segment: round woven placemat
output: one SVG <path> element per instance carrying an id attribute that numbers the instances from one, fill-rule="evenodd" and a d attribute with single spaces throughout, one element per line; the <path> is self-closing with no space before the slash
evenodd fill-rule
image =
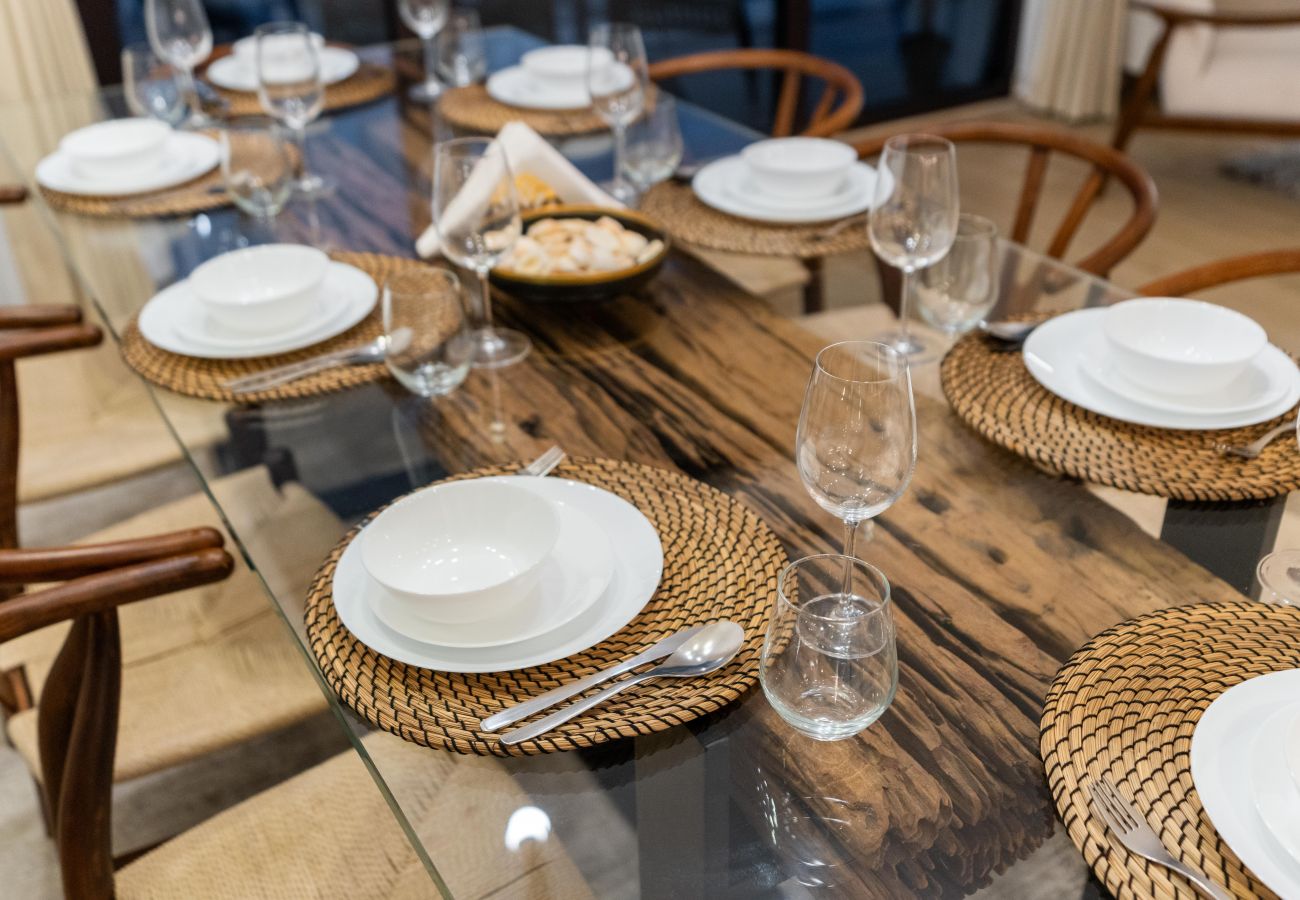
<path id="1" fill-rule="evenodd" d="M 472 85 L 446 90 L 439 100 L 438 112 L 449 124 L 469 131 L 494 134 L 509 122 L 520 121 L 541 134 L 551 136 L 577 135 L 606 130 L 610 127 L 589 109 L 565 110 L 535 110 L 509 106 L 491 97 L 484 85 Z"/>
<path id="2" fill-rule="evenodd" d="M 871 248 L 864 215 L 860 225 L 851 225 L 833 237 L 826 239 L 817 238 L 835 221 L 805 225 L 784 225 L 759 222 L 734 216 L 715 210 L 698 199 L 689 185 L 665 181 L 651 189 L 643 198 L 639 211 L 666 224 L 673 237 L 683 242 L 711 249 L 758 255 L 790 256 L 806 259 Z"/>
<path id="3" fill-rule="evenodd" d="M 325 86 L 324 111 L 333 111 L 367 103 L 388 95 L 394 91 L 397 83 L 396 75 L 392 68 L 372 63 L 362 62 L 355 73 L 342 81 Z M 266 114 L 256 92 L 234 91 L 210 85 L 229 105 L 227 114 L 234 117 Z"/>
<path id="4" fill-rule="evenodd" d="M 579 459 L 564 463 L 552 474 L 602 487 L 634 504 L 655 526 L 663 546 L 664 570 L 656 595 L 629 625 L 598 645 L 548 665 L 491 675 L 442 673 L 406 665 L 378 654 L 355 639 L 339 620 L 330 593 L 335 566 L 343 551 L 365 523 L 358 525 L 336 546 L 317 573 L 308 592 L 305 619 L 310 644 L 325 677 L 337 694 L 371 724 L 415 743 L 472 755 L 527 755 L 589 747 L 609 741 L 662 731 L 715 711 L 737 699 L 756 683 L 760 652 L 773 602 L 777 576 L 787 559 L 773 532 L 749 507 L 715 489 L 676 472 L 640 464 L 603 459 Z M 509 705 L 623 660 L 681 628 L 729 619 L 746 629 L 745 644 L 735 660 L 718 673 L 700 679 L 661 679 L 646 683 L 543 736 L 508 748 L 478 729 L 479 721 Z M 519 466 L 492 466 L 448 480 L 516 472 Z"/>
<path id="5" fill-rule="evenodd" d="M 1300 609 L 1247 602 L 1174 607 L 1122 623 L 1097 636 L 1080 648 L 1057 674 L 1047 696 L 1041 721 L 1040 750 L 1053 796 L 1068 833 L 1105 886 L 1119 898 L 1194 898 L 1198 896 L 1177 876 L 1126 851 L 1091 812 L 1081 783 L 1107 774 L 1159 832 L 1166 848 L 1239 896 L 1272 898 L 1276 895 L 1259 883 L 1218 835 L 1202 808 L 1190 775 L 1191 735 L 1203 711 L 1225 690 L 1252 677 L 1300 666 Z"/>
<path id="6" fill-rule="evenodd" d="M 173 392 L 204 399 L 249 403 L 306 398 L 348 389 L 387 377 L 388 373 L 384 364 L 340 366 L 268 390 L 235 395 L 221 385 L 224 381 L 376 339 L 382 332 L 380 303 L 376 302 L 374 310 L 354 327 L 326 341 L 290 353 L 246 359 L 224 360 L 203 359 L 171 353 L 148 342 L 140 332 L 136 316 L 122 333 L 121 352 L 127 363 L 149 381 Z M 415 260 L 378 254 L 345 252 L 330 254 L 333 259 L 354 266 L 370 275 L 381 290 L 389 275 L 404 268 L 428 265 Z"/>
<path id="7" fill-rule="evenodd" d="M 1127 490 L 1187 501 L 1234 501 L 1282 496 L 1300 487 L 1300 451 L 1295 440 L 1278 439 L 1254 460 L 1223 458 L 1215 448 L 1221 443 L 1240 444 L 1251 442 L 1287 416 L 1244 428 L 1208 431 L 1180 431 L 1132 425 L 1084 410 L 1046 390 L 1029 374 L 1020 353 L 994 351 L 982 337 L 972 334 L 959 341 L 944 358 L 940 371 L 944 393 L 958 416 L 983 436 L 1048 471 Z"/>

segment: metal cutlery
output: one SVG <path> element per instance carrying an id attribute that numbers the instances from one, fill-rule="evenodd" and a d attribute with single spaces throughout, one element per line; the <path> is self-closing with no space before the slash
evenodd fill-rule
<path id="1" fill-rule="evenodd" d="M 522 467 L 517 474 L 522 476 L 539 477 L 544 477 L 548 474 L 565 459 L 567 455 L 564 450 L 557 445 L 553 445 L 527 465 Z"/>
<path id="2" fill-rule="evenodd" d="M 621 692 L 650 679 L 662 677 L 685 678 L 708 674 L 722 668 L 733 659 L 743 645 L 745 634 L 743 628 L 733 622 L 725 621 L 704 626 L 685 642 L 664 662 L 652 669 L 610 686 L 591 696 L 578 701 L 537 721 L 507 733 L 500 738 L 502 744 L 511 745 L 535 738 L 606 701 Z"/>
<path id="3" fill-rule="evenodd" d="M 994 341 L 996 350 L 1019 350 L 1031 333 L 1042 322 L 988 321 L 981 321 L 977 326 L 981 333 Z"/>
<path id="4" fill-rule="evenodd" d="M 1262 437 L 1248 444 L 1238 445 L 1218 444 L 1215 448 L 1220 454 L 1226 457 L 1233 457 L 1245 459 L 1256 459 L 1269 443 L 1288 432 L 1295 431 L 1297 427 L 1297 420 L 1291 419 L 1265 433 Z"/>
<path id="5" fill-rule="evenodd" d="M 1159 837 L 1138 810 L 1121 795 L 1108 776 L 1102 774 L 1100 778 L 1085 785 L 1092 809 L 1128 850 L 1151 861 L 1181 874 L 1202 894 L 1215 900 L 1232 900 L 1232 895 L 1216 885 L 1200 871 L 1175 859 L 1165 848 Z"/>
<path id="6" fill-rule="evenodd" d="M 694 636 L 705 626 L 696 626 L 675 633 L 661 640 L 646 650 L 623 662 L 575 681 L 547 691 L 535 697 L 505 709 L 481 721 L 480 729 L 486 732 L 492 732 L 529 717 L 536 713 L 586 691 L 610 679 L 673 653 Z"/>
<path id="7" fill-rule="evenodd" d="M 237 394 L 259 391 L 279 386 L 336 366 L 370 364 L 384 361 L 387 339 L 382 336 L 366 344 L 342 349 L 293 363 L 223 382 L 223 387 Z"/>
<path id="8" fill-rule="evenodd" d="M 689 183 L 700 170 L 719 159 L 725 158 L 726 155 L 712 157 L 693 162 L 680 164 L 674 171 L 671 176 L 672 180 L 684 183 Z"/>

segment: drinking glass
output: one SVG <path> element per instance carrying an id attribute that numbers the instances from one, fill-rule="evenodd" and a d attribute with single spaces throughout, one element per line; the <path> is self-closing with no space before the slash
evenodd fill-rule
<path id="1" fill-rule="evenodd" d="M 1260 600 L 1277 605 L 1300 606 L 1300 550 L 1285 549 L 1273 552 L 1262 558 L 1257 566 L 1256 575 L 1261 587 Z"/>
<path id="2" fill-rule="evenodd" d="M 885 262 L 903 270 L 903 278 L 897 331 L 880 338 L 906 354 L 917 354 L 926 349 L 908 333 L 914 273 L 942 258 L 952 245 L 957 229 L 959 209 L 955 148 L 951 142 L 943 138 L 926 135 L 902 135 L 890 139 L 885 145 L 879 161 L 873 207 L 869 215 L 869 236 L 874 251 Z"/>
<path id="3" fill-rule="evenodd" d="M 278 214 L 290 199 L 294 178 L 294 169 L 287 146 L 277 123 L 268 118 L 254 116 L 231 120 L 222 127 L 219 134 L 221 169 L 225 188 L 236 206 L 259 219 L 268 219 Z"/>
<path id="4" fill-rule="evenodd" d="M 787 566 L 779 577 L 775 606 L 762 651 L 759 674 L 764 693 L 777 712 L 795 729 L 819 741 L 837 740 L 857 734 L 879 718 L 894 699 L 898 680 L 897 654 L 889 584 L 881 571 L 861 560 L 831 553 L 804 558 Z"/>
<path id="5" fill-rule="evenodd" d="M 449 393 L 463 382 L 469 370 L 473 349 L 460 281 L 453 272 L 430 266 L 420 266 L 400 271 L 388 278 L 384 286 L 382 304 L 383 325 L 386 338 L 385 363 L 394 377 L 410 391 L 424 397 L 440 396 Z"/>
<path id="6" fill-rule="evenodd" d="M 996 226 L 988 219 L 964 212 L 960 217 L 954 242 L 943 258 L 920 271 L 915 286 L 916 298 L 921 315 L 929 324 L 947 335 L 950 340 L 967 331 L 986 318 L 998 301 L 998 251 Z"/>
<path id="7" fill-rule="evenodd" d="M 487 273 L 510 251 L 522 231 L 518 199 L 512 173 L 504 151 L 492 138 L 468 137 L 444 141 L 436 145 L 433 184 L 433 217 L 443 252 L 452 262 L 475 271 L 480 280 L 482 325 L 474 334 L 474 352 L 472 363 L 475 367 L 495 368 L 513 364 L 527 355 L 531 348 L 530 340 L 520 332 L 494 327 Z"/>
<path id="8" fill-rule="evenodd" d="M 323 177 L 309 173 L 306 150 L 306 127 L 320 115 L 324 104 L 324 91 L 319 52 L 307 25 L 296 22 L 271 22 L 258 27 L 255 31 L 259 99 L 264 110 L 292 130 L 298 151 L 299 170 L 295 190 L 306 195 L 319 195 L 333 187 Z"/>
<path id="9" fill-rule="evenodd" d="M 437 50 L 434 39 L 447 21 L 451 0 L 398 0 L 398 11 L 403 22 L 419 37 L 422 47 L 426 79 L 424 83 L 415 86 L 407 93 L 411 100 L 422 103 L 433 103 L 444 90 L 437 77 Z"/>
<path id="10" fill-rule="evenodd" d="M 485 41 L 478 11 L 473 9 L 458 9 L 453 11 L 437 39 L 438 71 L 444 83 L 454 87 L 462 87 L 480 82 L 486 76 L 487 64 Z"/>
<path id="11" fill-rule="evenodd" d="M 180 74 L 175 67 L 158 57 L 149 44 L 141 42 L 123 47 L 122 55 L 123 87 L 127 106 L 134 115 L 155 118 L 174 127 L 178 126 L 186 119 L 190 112 Z"/>
<path id="12" fill-rule="evenodd" d="M 197 65 L 206 60 L 212 51 L 213 37 L 201 0 L 145 0 L 144 10 L 145 24 L 149 43 L 159 58 L 173 66 L 181 73 L 182 92 L 192 112 L 192 120 L 202 121 L 201 105 L 198 99 L 193 73 Z"/>
<path id="13" fill-rule="evenodd" d="M 683 154 L 683 142 L 674 98 L 660 92 L 651 107 L 646 109 L 639 119 L 630 124 L 627 131 L 623 173 L 640 194 L 657 184 L 668 179 L 680 164 Z"/>
<path id="14" fill-rule="evenodd" d="M 614 137 L 614 178 L 601 186 L 617 200 L 629 204 L 636 202 L 636 189 L 624 179 L 627 128 L 644 110 L 648 81 L 647 63 L 642 34 L 637 26 L 625 23 L 603 23 L 593 27 L 590 34 L 587 73 L 586 80 L 594 111 L 612 128 Z"/>
<path id="15" fill-rule="evenodd" d="M 854 557 L 857 532 L 861 523 L 888 509 L 906 491 L 915 467 L 917 446 L 913 396 L 907 357 L 889 345 L 861 340 L 832 344 L 818 353 L 804 399 L 796 436 L 796 460 L 801 479 L 815 502 L 844 522 L 844 557 Z"/>

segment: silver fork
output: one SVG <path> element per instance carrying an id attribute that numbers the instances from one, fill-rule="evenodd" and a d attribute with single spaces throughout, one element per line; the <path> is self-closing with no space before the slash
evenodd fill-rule
<path id="1" fill-rule="evenodd" d="M 552 445 L 537 458 L 519 470 L 518 475 L 536 477 L 544 477 L 565 459 L 567 454 L 557 445 Z"/>
<path id="2" fill-rule="evenodd" d="M 1093 811 L 1119 839 L 1122 844 L 1132 852 L 1181 874 L 1198 889 L 1200 893 L 1215 900 L 1233 900 L 1232 895 L 1216 885 L 1200 871 L 1175 859 L 1165 848 L 1159 837 L 1135 807 L 1121 795 L 1108 776 L 1102 774 L 1100 778 L 1085 785 Z"/>
<path id="3" fill-rule="evenodd" d="M 1291 419 L 1271 430 L 1255 441 L 1244 445 L 1234 445 L 1220 444 L 1216 445 L 1216 449 L 1221 455 L 1249 459 L 1257 458 L 1268 444 L 1289 431 L 1295 430 L 1297 426 L 1297 420 Z"/>

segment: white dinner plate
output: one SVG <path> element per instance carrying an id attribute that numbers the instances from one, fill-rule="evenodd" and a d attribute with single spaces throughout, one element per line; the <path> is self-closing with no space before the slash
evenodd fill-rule
<path id="1" fill-rule="evenodd" d="M 1296 789 L 1287 766 L 1285 742 L 1288 730 L 1295 721 L 1300 720 L 1300 704 L 1294 704 L 1271 715 L 1258 730 L 1251 751 L 1251 779 L 1255 809 L 1272 836 L 1295 864 L 1295 871 L 1300 873 L 1300 792 Z"/>
<path id="2" fill-rule="evenodd" d="M 630 622 L 655 594 L 662 572 L 663 556 L 658 534 L 643 514 L 627 501 L 598 487 L 556 477 L 498 476 L 494 477 L 535 492 L 556 504 L 569 504 L 590 516 L 607 536 L 613 549 L 614 569 L 611 581 L 594 605 L 565 625 L 528 640 L 496 647 L 471 649 L 440 647 L 399 635 L 383 625 L 372 611 L 371 598 L 376 585 L 361 563 L 359 542 L 351 541 L 341 556 L 333 578 L 333 601 L 341 621 L 356 638 L 377 652 L 410 665 L 440 671 L 468 673 L 500 672 L 545 664 L 580 652 L 606 639 Z"/>
<path id="3" fill-rule="evenodd" d="M 55 191 L 86 196 L 123 196 L 160 190 L 188 182 L 211 171 L 219 162 L 220 150 L 216 141 L 202 134 L 177 131 L 169 137 L 164 148 L 162 161 L 154 168 L 145 172 L 108 180 L 86 177 L 75 171 L 68 155 L 58 151 L 42 159 L 36 166 L 35 174 L 37 182 L 42 186 Z"/>
<path id="4" fill-rule="evenodd" d="M 1265 406 L 1244 412 L 1191 414 L 1153 408 L 1113 393 L 1097 384 L 1084 374 L 1085 347 L 1095 354 L 1104 338 L 1100 328 L 1105 309 L 1091 308 L 1078 310 L 1055 317 L 1036 328 L 1025 342 L 1023 353 L 1024 362 L 1031 375 L 1048 391 L 1089 411 L 1118 420 L 1151 427 L 1187 430 L 1209 430 L 1242 427 L 1267 421 L 1290 410 L 1300 398 L 1300 372 L 1286 353 L 1271 345 L 1267 346 L 1255 364 L 1267 375 L 1271 391 L 1276 384 L 1281 388 L 1275 401 Z"/>
<path id="5" fill-rule="evenodd" d="M 255 66 L 232 54 L 221 58 L 210 64 L 205 73 L 205 78 L 216 86 L 233 91 L 253 93 L 258 90 L 258 79 Z M 359 69 L 360 61 L 356 53 L 346 49 L 326 46 L 320 51 L 320 60 L 322 81 L 327 85 L 335 84 L 352 76 Z"/>
<path id="6" fill-rule="evenodd" d="M 1173 397 L 1149 390 L 1127 378 L 1119 369 L 1106 345 L 1104 335 L 1096 336 L 1081 348 L 1081 367 L 1086 375 L 1109 392 L 1148 407 L 1169 412 L 1194 415 L 1246 413 L 1275 404 L 1285 395 L 1287 388 L 1285 380 L 1270 379 L 1267 371 L 1259 365 L 1251 365 L 1229 384 L 1217 390 L 1191 397 Z"/>
<path id="7" fill-rule="evenodd" d="M 378 619 L 397 634 L 441 647 L 479 648 L 500 646 L 530 639 L 565 625 L 592 606 L 609 585 L 613 572 L 613 552 L 607 536 L 590 516 L 568 504 L 556 504 L 560 531 L 554 549 L 542 565 L 538 583 L 523 604 L 504 615 L 486 621 L 458 624 L 435 623 L 419 618 L 391 599 L 393 595 L 381 585 L 368 594 Z"/>
<path id="8" fill-rule="evenodd" d="M 489 96 L 505 105 L 527 109 L 548 110 L 577 110 L 590 108 L 591 99 L 585 84 L 578 84 L 572 90 L 540 85 L 522 66 L 517 65 L 495 72 L 487 78 L 486 87 Z"/>
<path id="9" fill-rule="evenodd" d="M 1255 810 L 1252 797 L 1250 751 L 1261 726 L 1270 715 L 1295 703 L 1300 696 L 1300 670 L 1289 670 L 1256 677 L 1232 687 L 1211 703 L 1202 715 L 1193 732 L 1190 755 L 1192 779 L 1205 811 L 1220 836 L 1262 882 L 1283 898 L 1300 898 L 1300 868 L 1282 851 Z"/>
<path id="10" fill-rule="evenodd" d="M 230 341 L 230 331 L 216 330 L 185 280 L 170 286 L 148 301 L 140 313 L 138 323 L 142 336 L 155 346 L 173 353 L 207 359 L 240 359 L 285 353 L 311 346 L 341 334 L 361 321 L 373 310 L 378 296 L 378 289 L 373 279 L 363 271 L 343 263 L 331 262 L 321 289 L 320 312 L 309 329 L 296 328 L 268 342 L 263 335 Z"/>
<path id="11" fill-rule="evenodd" d="M 875 193 L 876 171 L 869 164 L 858 162 L 850 169 L 843 186 L 839 192 L 815 204 L 805 206 L 800 200 L 784 206 L 780 199 L 766 195 L 761 200 L 749 198 L 739 186 L 750 176 L 742 158 L 738 155 L 716 160 L 703 168 L 693 177 L 692 188 L 699 199 L 707 205 L 724 213 L 754 220 L 787 224 L 810 223 L 848 217 L 865 211 L 871 207 Z"/>

